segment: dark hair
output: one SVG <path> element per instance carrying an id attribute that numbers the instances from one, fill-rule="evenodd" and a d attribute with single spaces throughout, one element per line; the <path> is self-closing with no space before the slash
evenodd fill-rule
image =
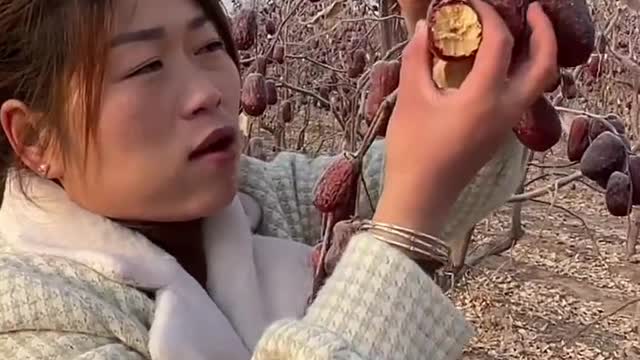
<path id="1" fill-rule="evenodd" d="M 0 104 L 10 99 L 18 99 L 42 115 L 22 140 L 28 143 L 39 141 L 44 147 L 57 146 L 68 160 L 70 145 L 84 145 L 83 159 L 86 158 L 87 140 L 94 134 L 100 103 L 105 64 L 112 30 L 114 0 L 0 0 Z M 217 0 L 193 0 L 214 24 L 236 66 L 240 65 L 225 9 Z M 0 131 L 0 191 L 4 186 L 4 179 L 10 168 L 25 169 L 15 154 L 4 132 Z M 77 119 L 77 123 L 70 119 Z"/>

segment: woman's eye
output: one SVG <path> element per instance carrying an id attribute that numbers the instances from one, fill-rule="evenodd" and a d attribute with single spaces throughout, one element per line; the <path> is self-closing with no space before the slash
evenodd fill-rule
<path id="1" fill-rule="evenodd" d="M 141 67 L 136 70 L 128 75 L 127 78 L 136 76 L 151 72 L 156 71 L 162 68 L 162 62 L 158 60 L 156 60 Z"/>
<path id="2" fill-rule="evenodd" d="M 222 48 L 223 48 L 223 42 L 221 41 L 212 41 L 197 51 L 196 54 L 200 54 L 204 52 L 214 52 Z"/>

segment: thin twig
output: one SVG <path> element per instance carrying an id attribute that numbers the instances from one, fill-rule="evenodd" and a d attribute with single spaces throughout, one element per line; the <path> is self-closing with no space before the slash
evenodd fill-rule
<path id="1" fill-rule="evenodd" d="M 579 170 L 573 173 L 557 180 L 552 184 L 545 186 L 544 187 L 521 194 L 514 195 L 506 202 L 511 203 L 520 202 L 530 200 L 539 197 L 543 196 L 550 191 L 561 188 L 583 177 L 583 175 Z"/>
<path id="2" fill-rule="evenodd" d="M 626 302 L 614 310 L 607 314 L 604 314 L 596 319 L 585 326 L 572 336 L 565 340 L 568 342 L 570 342 L 574 340 L 594 325 L 622 311 L 628 307 L 639 302 L 640 302 L 640 297 L 638 298 L 632 299 Z"/>

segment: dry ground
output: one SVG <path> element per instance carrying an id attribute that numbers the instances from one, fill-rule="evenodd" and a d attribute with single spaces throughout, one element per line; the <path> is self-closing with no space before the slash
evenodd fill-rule
<path id="1" fill-rule="evenodd" d="M 532 202 L 525 202 L 522 219 L 526 234 L 513 250 L 487 259 L 472 271 L 453 296 L 476 327 L 476 335 L 467 351 L 470 359 L 640 359 L 640 305 L 634 303 L 621 310 L 622 306 L 640 297 L 640 265 L 637 259 L 625 260 L 626 219 L 612 217 L 606 211 L 603 194 L 582 183 L 577 182 L 559 191 L 555 203 L 572 212 Z M 616 64 L 608 69 L 606 75 L 595 81 L 581 73 L 578 78 L 580 96 L 561 105 L 597 113 L 615 112 L 624 117 L 633 143 L 639 142 L 636 133 L 639 107 L 637 97 L 625 81 L 632 81 L 634 73 Z M 640 62 L 638 55 L 640 16 L 633 11 L 622 9 L 608 36 L 616 50 Z M 476 242 L 490 241 L 509 235 L 511 206 L 505 206 L 477 227 Z M 590 0 L 599 28 L 604 29 L 624 1 Z M 557 157 L 549 156 L 544 164 L 566 163 L 565 146 L 562 142 L 554 150 Z M 575 169 L 566 168 L 546 171 L 572 173 Z M 529 178 L 537 177 L 541 170 L 534 169 Z M 553 196 L 545 196 L 542 200 L 551 201 Z M 541 181 L 527 190 L 545 184 Z M 576 215 L 586 223 L 587 229 Z"/>
<path id="2" fill-rule="evenodd" d="M 612 217 L 606 213 L 603 196 L 581 182 L 560 191 L 555 202 L 575 214 L 546 205 L 527 202 L 523 209 L 523 224 L 526 234 L 512 250 L 501 255 L 488 258 L 470 273 L 452 296 L 476 328 L 476 335 L 468 349 L 469 359 L 640 359 L 640 335 L 636 316 L 640 316 L 640 305 L 633 304 L 604 319 L 599 319 L 617 310 L 624 304 L 640 296 L 640 264 L 625 260 L 624 247 L 626 232 L 626 219 Z M 505 206 L 477 226 L 476 242 L 491 241 L 509 234 L 511 206 Z M 581 217 L 587 224 L 588 230 L 576 216 Z M 590 232 L 593 236 L 600 254 L 595 249 Z M 542 200 L 552 200 L 550 195 Z"/>

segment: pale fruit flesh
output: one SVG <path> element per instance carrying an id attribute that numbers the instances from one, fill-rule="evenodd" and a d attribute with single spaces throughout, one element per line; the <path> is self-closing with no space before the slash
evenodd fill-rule
<path id="1" fill-rule="evenodd" d="M 459 58 L 473 56 L 480 45 L 482 33 L 482 27 L 476 11 L 468 5 L 464 4 L 453 4 L 437 9 L 437 13 L 434 15 L 431 27 L 432 39 L 434 45 L 439 51 L 443 57 L 448 57 Z"/>

